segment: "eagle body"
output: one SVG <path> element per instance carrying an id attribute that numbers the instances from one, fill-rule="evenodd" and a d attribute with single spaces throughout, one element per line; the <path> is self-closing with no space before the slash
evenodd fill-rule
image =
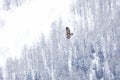
<path id="1" fill-rule="evenodd" d="M 68 27 L 66 27 L 66 38 L 69 39 L 70 39 L 73 34 L 73 33 L 70 32 L 70 28 Z"/>

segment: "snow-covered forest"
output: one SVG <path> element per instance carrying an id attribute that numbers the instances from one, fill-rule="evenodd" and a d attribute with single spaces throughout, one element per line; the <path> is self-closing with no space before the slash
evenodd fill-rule
<path id="1" fill-rule="evenodd" d="M 113 80 L 120 80 L 120 0 L 74 0 L 69 8 L 71 13 L 70 12 L 71 19 L 69 19 L 70 23 L 69 26 L 65 24 L 64 19 L 65 18 L 61 16 L 57 19 L 52 22 L 51 23 L 51 29 L 50 34 L 48 39 L 45 39 L 45 37 L 42 33 L 39 37 L 41 38 L 35 42 L 32 43 L 34 44 L 30 47 L 26 45 L 22 48 L 21 56 L 20 59 L 8 57 L 6 63 L 6 73 L 4 73 L 5 77 L 5 79 L 3 77 L 2 67 L 1 69 L 0 67 L 0 80 Z M 73 36 L 69 39 L 67 39 L 65 35 L 66 35 L 65 28 L 66 26 L 70 27 L 71 31 L 73 32 Z M 6 10 L 10 9 L 10 7 L 9 2 L 7 2 L 5 8 Z M 20 0 L 20 3 L 15 3 L 20 6 L 23 0 Z M 6 1 L 11 1 L 9 0 L 4 0 Z"/>

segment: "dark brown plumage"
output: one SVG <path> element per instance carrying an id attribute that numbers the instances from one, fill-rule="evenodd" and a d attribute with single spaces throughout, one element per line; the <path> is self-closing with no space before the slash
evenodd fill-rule
<path id="1" fill-rule="evenodd" d="M 70 36 L 74 34 L 72 32 L 71 34 L 69 27 L 66 27 L 66 38 L 69 39 L 72 37 Z"/>

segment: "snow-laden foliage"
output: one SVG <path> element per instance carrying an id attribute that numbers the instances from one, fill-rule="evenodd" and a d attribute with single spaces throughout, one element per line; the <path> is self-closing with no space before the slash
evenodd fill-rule
<path id="1" fill-rule="evenodd" d="M 0 80 L 3 80 L 3 71 L 1 67 L 0 70 Z"/>
<path id="2" fill-rule="evenodd" d="M 9 10 L 22 5 L 25 1 L 26 0 L 2 0 L 3 4 L 3 9 L 5 10 Z"/>

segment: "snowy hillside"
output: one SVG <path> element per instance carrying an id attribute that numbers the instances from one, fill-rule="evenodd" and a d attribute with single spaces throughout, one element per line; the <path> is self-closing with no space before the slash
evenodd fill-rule
<path id="1" fill-rule="evenodd" d="M 70 0 L 72 1 L 66 0 L 56 0 L 48 1 L 46 0 L 42 2 L 41 0 L 31 0 L 22 5 L 22 4 L 18 7 L 12 9 L 12 7 L 7 9 L 9 11 L 2 12 L 7 14 L 0 18 L 1 23 L 0 38 L 1 36 L 0 45 L 0 54 L 2 57 L 0 60 L 3 60 L 4 63 L 0 62 L 0 66 L 2 66 L 0 69 L 0 80 L 120 80 L 120 0 Z M 66 38 L 66 31 L 65 29 L 67 25 L 73 33 L 73 36 L 69 39 Z M 9 35 L 11 37 L 9 40 Z M 5 55 L 5 61 L 4 57 Z"/>

